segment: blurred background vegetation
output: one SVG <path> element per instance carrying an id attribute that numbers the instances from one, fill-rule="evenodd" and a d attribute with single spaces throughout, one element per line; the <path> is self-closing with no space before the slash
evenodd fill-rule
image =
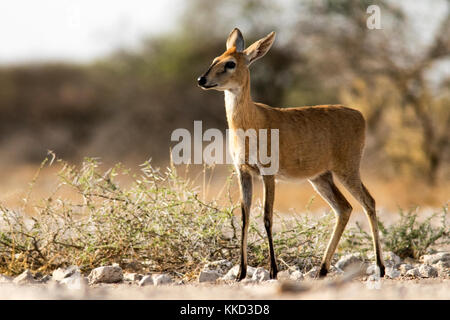
<path id="1" fill-rule="evenodd" d="M 225 48 L 225 39 L 234 26 L 240 26 L 248 45 L 274 29 L 279 35 L 268 56 L 252 67 L 252 94 L 254 99 L 275 106 L 294 106 L 324 104 L 344 104 L 362 111 L 368 123 L 366 148 L 363 163 L 365 174 L 386 183 L 393 180 L 407 181 L 405 192 L 417 183 L 438 188 L 448 187 L 450 178 L 450 0 L 426 1 L 435 13 L 434 27 L 417 32 L 415 17 L 407 14 L 407 1 L 328 0 L 310 1 L 210 1 L 194 0 L 185 3 L 175 26 L 171 30 L 149 35 L 135 48 L 122 48 L 95 60 L 81 63 L 54 61 L 7 64 L 0 65 L 0 163 L 4 166 L 40 163 L 49 148 L 64 159 L 77 162 L 85 156 L 100 157 L 107 163 L 132 161 L 140 163 L 151 157 L 158 165 L 166 165 L 169 159 L 170 135 L 175 128 L 193 128 L 193 120 L 202 120 L 204 129 L 209 127 L 226 128 L 223 94 L 214 92 L 202 92 L 196 85 L 196 79 Z M 381 9 L 381 30 L 371 30 L 366 27 L 367 7 L 376 3 Z M 410 3 L 420 9 L 425 3 Z"/>

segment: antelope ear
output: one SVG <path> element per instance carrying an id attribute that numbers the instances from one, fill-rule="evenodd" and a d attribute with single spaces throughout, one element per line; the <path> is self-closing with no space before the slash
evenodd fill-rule
<path id="1" fill-rule="evenodd" d="M 236 47 L 236 51 L 241 52 L 244 50 L 245 46 L 244 39 L 241 32 L 238 28 L 234 28 L 231 33 L 230 33 L 226 42 L 226 48 L 227 50 L 233 47 Z"/>
<path id="2" fill-rule="evenodd" d="M 244 53 L 246 57 L 247 65 L 249 65 L 258 59 L 262 57 L 268 52 L 272 45 L 275 39 L 275 32 L 271 32 L 270 34 L 254 43 L 246 49 L 245 48 Z"/>

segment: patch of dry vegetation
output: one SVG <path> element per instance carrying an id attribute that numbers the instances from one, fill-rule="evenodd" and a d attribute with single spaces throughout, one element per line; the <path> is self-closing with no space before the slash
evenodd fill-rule
<path id="1" fill-rule="evenodd" d="M 220 204 L 215 200 L 201 200 L 195 183 L 180 177 L 174 167 L 168 168 L 164 171 L 153 167 L 149 161 L 141 165 L 140 174 L 134 174 L 119 164 L 105 171 L 100 170 L 100 163 L 95 159 L 85 159 L 79 168 L 60 160 L 53 161 L 55 156 L 51 154 L 40 166 L 59 165 L 58 185 L 51 195 L 38 201 L 29 201 L 25 206 L 32 207 L 35 213 L 31 216 L 24 215 L 24 210 L 13 210 L 0 204 L 0 273 L 17 274 L 26 269 L 43 272 L 48 272 L 61 266 L 76 265 L 85 271 L 107 264 L 118 263 L 122 268 L 143 271 L 170 272 L 179 277 L 192 278 L 207 261 L 226 259 L 238 262 L 239 249 L 240 219 L 234 215 L 238 206 L 230 199 L 228 204 Z M 296 266 L 306 271 L 319 262 L 331 233 L 334 217 L 330 213 L 318 218 L 311 218 L 307 216 L 277 217 L 280 228 L 274 235 L 275 248 L 282 268 Z M 403 256 L 416 257 L 432 246 L 449 242 L 449 230 L 446 224 L 447 208 L 443 209 L 441 225 L 432 226 L 431 221 L 434 216 L 419 224 L 415 218 L 418 213 L 411 212 L 403 216 L 398 224 L 387 227 L 380 223 L 385 248 Z M 256 218 L 251 226 L 249 241 L 249 264 L 255 266 L 267 264 L 267 241 L 263 227 L 255 221 L 263 220 Z M 371 251 L 371 238 L 365 231 L 358 227 L 348 229 L 344 234 L 338 254 L 358 251 L 364 254 Z M 118 179 L 125 176 L 133 181 L 128 187 L 121 186 Z M 261 214 L 261 206 L 255 205 L 256 216 Z M 232 176 L 225 187 L 229 194 Z M 77 196 L 67 198 L 68 190 Z"/>

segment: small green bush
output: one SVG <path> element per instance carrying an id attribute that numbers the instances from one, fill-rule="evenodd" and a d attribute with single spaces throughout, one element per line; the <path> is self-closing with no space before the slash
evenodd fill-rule
<path id="1" fill-rule="evenodd" d="M 385 248 L 395 253 L 402 258 L 410 257 L 418 259 L 421 256 L 431 247 L 438 244 L 443 245 L 450 244 L 450 233 L 446 222 L 448 211 L 448 206 L 444 206 L 441 214 L 435 213 L 421 222 L 418 221 L 418 216 L 417 211 L 411 210 L 405 213 L 403 210 L 400 210 L 400 221 L 387 227 L 379 220 L 379 227 L 382 235 Z M 433 222 L 440 215 L 441 221 L 437 226 L 433 226 Z"/>

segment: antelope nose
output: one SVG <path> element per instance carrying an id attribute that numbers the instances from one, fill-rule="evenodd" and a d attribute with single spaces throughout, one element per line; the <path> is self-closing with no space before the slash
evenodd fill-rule
<path id="1" fill-rule="evenodd" d="M 206 77 L 202 76 L 201 76 L 196 80 L 198 81 L 198 85 L 200 86 L 204 86 L 206 83 L 207 82 Z"/>

